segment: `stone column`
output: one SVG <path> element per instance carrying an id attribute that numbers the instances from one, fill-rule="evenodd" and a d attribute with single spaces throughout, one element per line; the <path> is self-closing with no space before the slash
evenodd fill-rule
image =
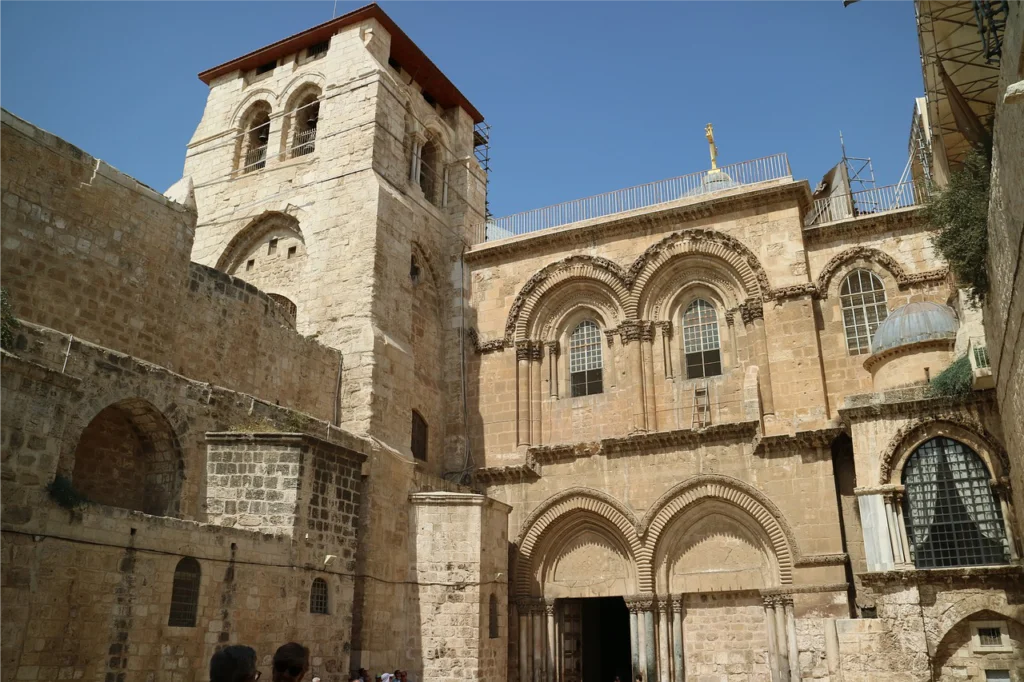
<path id="1" fill-rule="evenodd" d="M 895 566 L 901 566 L 905 564 L 902 548 L 902 544 L 899 538 L 899 530 L 895 514 L 893 508 L 893 496 L 891 492 L 886 492 L 883 497 L 889 541 L 894 560 Z"/>
<path id="2" fill-rule="evenodd" d="M 547 678 L 548 682 L 555 682 L 556 679 L 555 668 L 556 663 L 555 658 L 556 640 L 555 621 L 555 599 L 547 599 L 544 606 L 547 622 Z"/>
<path id="3" fill-rule="evenodd" d="M 753 340 L 754 354 L 759 373 L 759 384 L 764 414 L 774 414 L 774 407 L 770 365 L 768 357 L 767 343 L 763 317 L 763 305 L 759 302 L 749 301 L 740 305 L 740 311 L 745 328 Z"/>
<path id="4" fill-rule="evenodd" d="M 544 669 L 545 669 L 544 660 L 545 643 L 544 630 L 544 612 L 542 599 L 535 599 L 533 606 L 533 663 L 534 667 L 533 674 L 533 682 L 545 682 Z"/>
<path id="5" fill-rule="evenodd" d="M 530 605 L 528 600 L 520 598 L 516 601 L 519 627 L 519 649 L 518 653 L 519 661 L 519 676 L 520 682 L 530 682 L 531 678 L 529 666 L 530 636 Z"/>
<path id="6" fill-rule="evenodd" d="M 633 430 L 638 431 L 648 431 L 647 416 L 645 410 L 645 390 L 643 354 L 640 339 L 641 322 L 637 320 L 624 320 L 619 327 L 620 336 L 624 350 L 628 360 L 633 387 Z"/>
<path id="7" fill-rule="evenodd" d="M 673 623 L 672 627 L 673 641 L 673 658 L 674 682 L 684 682 L 685 678 L 684 665 L 683 632 L 683 594 L 678 594 L 672 602 Z"/>
<path id="8" fill-rule="evenodd" d="M 641 361 L 641 366 L 643 373 L 645 422 L 648 430 L 657 431 L 657 415 L 654 374 L 654 326 L 652 322 L 642 320 L 639 324 L 639 342 Z"/>
<path id="9" fill-rule="evenodd" d="M 530 412 L 532 403 L 531 381 L 531 349 L 532 343 L 528 341 L 517 341 L 515 345 L 517 369 L 516 375 L 517 399 L 516 403 L 517 413 L 517 437 L 516 441 L 517 445 L 531 445 L 530 434 L 532 422 Z"/>
<path id="10" fill-rule="evenodd" d="M 653 595 L 647 597 L 643 606 L 644 626 L 645 633 L 646 663 L 645 680 L 648 682 L 653 682 L 657 680 L 656 671 L 655 635 L 654 630 L 654 612 Z"/>
<path id="11" fill-rule="evenodd" d="M 669 672 L 670 674 L 669 633 L 669 616 L 670 604 L 669 597 L 665 596 L 660 598 L 657 605 L 659 617 L 658 634 L 658 642 L 659 646 L 658 657 L 658 669 L 660 682 L 670 682 Z"/>
<path id="12" fill-rule="evenodd" d="M 541 342 L 534 342 L 530 349 L 530 371 L 531 375 L 530 386 L 530 394 L 531 406 L 530 410 L 531 422 L 531 436 L 530 443 L 535 446 L 542 443 L 541 427 L 542 369 L 543 347 Z"/>
<path id="13" fill-rule="evenodd" d="M 790 672 L 790 678 L 791 682 L 800 682 L 801 677 L 800 670 L 798 645 L 795 626 L 795 621 L 793 603 L 792 597 L 788 596 L 782 598 L 782 605 L 784 610 L 788 650 L 788 657 Z"/>
<path id="14" fill-rule="evenodd" d="M 674 375 L 673 369 L 674 355 L 671 344 L 672 334 L 672 325 L 671 321 L 661 321 L 653 323 L 661 329 L 661 345 L 666 379 L 673 379 Z"/>
<path id="15" fill-rule="evenodd" d="M 768 656 L 771 673 L 771 679 L 775 682 L 783 682 L 785 678 L 783 677 L 781 667 L 781 659 L 779 653 L 779 641 L 776 627 L 775 606 L 774 597 L 769 595 L 763 595 L 762 599 L 765 611 L 765 619 L 767 628 L 768 646 Z"/>
<path id="16" fill-rule="evenodd" d="M 559 379 L 558 368 L 560 352 L 560 346 L 558 341 L 551 341 L 546 343 L 547 348 L 548 366 L 549 396 L 557 398 L 559 395 Z"/>
<path id="17" fill-rule="evenodd" d="M 893 504 L 896 521 L 896 526 L 899 536 L 901 549 L 904 562 L 908 568 L 912 568 L 912 556 L 910 550 L 903 513 L 902 503 L 903 491 L 895 491 L 893 497 Z"/>
<path id="18" fill-rule="evenodd" d="M 628 682 L 635 682 L 635 676 L 640 671 L 638 633 L 638 604 L 630 596 L 625 599 L 629 614 L 630 632 L 631 654 L 631 680 Z"/>
<path id="19" fill-rule="evenodd" d="M 828 618 L 825 622 L 825 640 L 826 656 L 830 679 L 830 682 L 840 682 L 840 651 L 835 618 Z"/>
<path id="20" fill-rule="evenodd" d="M 1014 535 L 1013 526 L 1011 522 L 1012 516 L 1010 507 L 1011 491 L 1008 478 L 1003 477 L 991 483 L 991 487 L 994 494 L 999 503 L 1000 508 L 1004 522 L 1004 529 L 1011 562 L 1017 562 L 1019 554 Z"/>

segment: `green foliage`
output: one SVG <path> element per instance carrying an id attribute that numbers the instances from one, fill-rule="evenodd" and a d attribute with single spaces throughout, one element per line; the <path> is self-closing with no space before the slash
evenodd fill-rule
<path id="1" fill-rule="evenodd" d="M 0 347 L 6 350 L 12 350 L 14 346 L 14 329 L 18 328 L 20 324 L 13 314 L 13 310 L 10 301 L 10 296 L 6 288 L 0 288 Z"/>
<path id="2" fill-rule="evenodd" d="M 970 288 L 972 296 L 977 300 L 983 298 L 989 287 L 989 280 L 986 268 L 986 256 L 988 244 L 987 222 L 990 186 L 990 152 L 975 149 L 966 157 L 963 168 L 952 174 L 949 184 L 945 189 L 933 195 L 927 207 L 926 214 L 930 222 L 939 228 L 933 239 L 934 246 L 949 263 L 952 271 L 958 282 Z"/>
<path id="3" fill-rule="evenodd" d="M 90 500 L 75 489 L 70 479 L 58 473 L 51 483 L 47 486 L 47 490 L 51 498 L 60 506 L 70 511 L 76 510 L 90 503 Z"/>
<path id="4" fill-rule="evenodd" d="M 963 401 L 969 398 L 972 392 L 973 374 L 969 358 L 966 354 L 959 357 L 944 370 L 933 378 L 930 384 L 931 396 L 944 398 L 954 401 Z"/>

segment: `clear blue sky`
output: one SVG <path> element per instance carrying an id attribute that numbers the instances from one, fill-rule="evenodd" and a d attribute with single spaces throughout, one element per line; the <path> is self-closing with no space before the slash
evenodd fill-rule
<path id="1" fill-rule="evenodd" d="M 492 127 L 491 207 L 497 216 L 707 168 L 706 122 L 714 122 L 722 164 L 787 151 L 795 176 L 815 182 L 840 159 L 839 130 L 843 130 L 849 155 L 873 157 L 879 184 L 896 183 L 905 163 L 912 102 L 923 91 L 911 2 L 860 2 L 845 9 L 839 0 L 810 2 L 550 3 L 385 2 L 381 5 L 483 113 Z M 333 2 L 5 2 L 0 3 L 0 105 L 162 191 L 180 177 L 186 145 L 200 117 L 207 92 L 196 73 L 331 18 Z M 338 2 L 338 15 L 363 3 Z"/>

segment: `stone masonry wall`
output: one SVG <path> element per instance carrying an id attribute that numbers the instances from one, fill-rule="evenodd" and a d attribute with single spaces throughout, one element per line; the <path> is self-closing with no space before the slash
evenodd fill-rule
<path id="1" fill-rule="evenodd" d="M 1006 434 L 1006 445 L 1014 464 L 1011 474 L 1014 503 L 1019 526 L 1024 527 L 1024 420 L 1019 417 L 1024 414 L 1024 264 L 1024 141 L 1020 132 L 1024 129 L 1024 6 L 1010 2 L 1001 58 L 993 138 L 994 142 L 988 226 L 989 239 L 987 265 L 991 286 L 984 308 L 985 326 L 991 365 L 996 381 L 996 389 Z M 1011 97 L 1010 88 L 1015 88 L 1016 95 Z"/>
<path id="2" fill-rule="evenodd" d="M 16 316 L 142 359 L 194 378 L 253 394 L 325 419 L 334 419 L 339 367 L 338 353 L 292 331 L 283 311 L 266 295 L 241 281 L 189 262 L 195 214 L 53 136 L 5 112 L 1 120 L 3 179 L 0 218 L 4 223 L 2 283 L 10 292 Z M 349 402 L 342 412 L 354 412 Z"/>

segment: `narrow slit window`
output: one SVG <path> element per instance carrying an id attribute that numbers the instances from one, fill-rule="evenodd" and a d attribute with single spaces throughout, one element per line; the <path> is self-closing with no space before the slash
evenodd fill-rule
<path id="1" fill-rule="evenodd" d="M 427 423 L 421 415 L 413 409 L 412 417 L 411 449 L 415 459 L 423 461 L 427 461 L 428 427 Z"/>
<path id="2" fill-rule="evenodd" d="M 871 342 L 876 329 L 887 317 L 887 300 L 883 283 L 875 274 L 863 269 L 851 272 L 843 281 L 840 291 L 840 299 L 847 345 L 850 355 L 866 354 L 871 352 Z"/>
<path id="3" fill-rule="evenodd" d="M 297 248 L 296 246 L 292 246 L 288 248 L 287 253 L 287 258 L 289 259 L 294 258 L 297 252 Z"/>
<path id="4" fill-rule="evenodd" d="M 268 255 L 276 254 L 277 249 L 278 239 L 274 238 L 269 240 L 268 245 Z"/>
<path id="5" fill-rule="evenodd" d="M 603 393 L 603 361 L 601 345 L 601 331 L 593 321 L 585 320 L 578 325 L 570 336 L 569 350 L 571 397 L 578 397 Z"/>
<path id="6" fill-rule="evenodd" d="M 719 329 L 716 310 L 712 304 L 702 299 L 695 299 L 686 309 L 683 315 L 683 341 L 687 379 L 693 379 L 722 375 Z"/>
<path id="7" fill-rule="evenodd" d="M 246 264 L 246 269 L 247 271 L 251 271 L 254 267 L 255 262 L 254 259 L 249 259 Z"/>
<path id="8" fill-rule="evenodd" d="M 496 596 L 492 594 L 489 599 L 489 638 L 494 639 L 499 638 L 499 622 L 498 601 Z"/>
<path id="9" fill-rule="evenodd" d="M 199 562 L 192 557 L 185 557 L 180 560 L 176 566 L 173 580 L 170 611 L 168 621 L 168 626 L 177 627 L 195 627 L 197 618 L 201 573 Z"/>

